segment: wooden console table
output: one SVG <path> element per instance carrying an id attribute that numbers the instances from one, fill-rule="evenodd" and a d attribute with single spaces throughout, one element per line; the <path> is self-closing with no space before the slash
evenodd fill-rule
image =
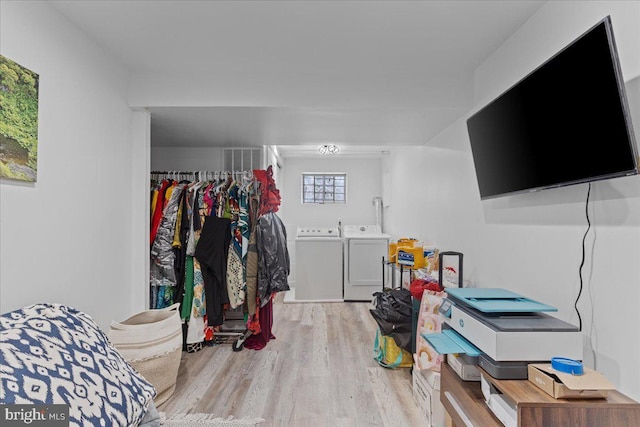
<path id="1" fill-rule="evenodd" d="M 618 426 L 622 427 L 640 426 L 640 404 L 617 391 L 610 391 L 606 399 L 554 399 L 527 380 L 497 380 L 482 371 L 492 384 L 497 389 L 517 405 L 518 427 L 577 426 Z M 503 424 L 493 414 L 486 404 L 481 389 L 480 382 L 468 382 L 461 380 L 448 364 L 441 364 L 441 375 L 440 398 L 453 424 L 457 427 L 473 426 L 478 427 L 499 427 Z"/>

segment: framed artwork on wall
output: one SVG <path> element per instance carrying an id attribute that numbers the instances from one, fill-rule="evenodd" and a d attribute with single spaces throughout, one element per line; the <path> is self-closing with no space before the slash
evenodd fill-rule
<path id="1" fill-rule="evenodd" d="M 5 178 L 31 182 L 35 182 L 37 178 L 38 111 L 39 76 L 32 71 L 1 55 L 0 56 L 0 178 Z"/>

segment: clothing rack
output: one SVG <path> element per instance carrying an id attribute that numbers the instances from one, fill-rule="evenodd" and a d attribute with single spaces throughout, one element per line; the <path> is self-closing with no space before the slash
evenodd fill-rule
<path id="1" fill-rule="evenodd" d="M 237 171 L 227 171 L 219 170 L 217 171 L 151 171 L 150 174 L 152 180 L 158 181 L 164 179 L 171 179 L 179 181 L 181 180 L 202 181 L 209 181 L 229 178 L 232 177 L 238 181 L 240 178 L 253 179 L 253 170 Z"/>
<path id="2" fill-rule="evenodd" d="M 244 347 L 245 339 L 255 349 L 263 348 L 271 338 L 272 310 L 273 293 L 290 290 L 286 279 L 289 269 L 289 259 L 283 222 L 275 214 L 280 204 L 280 195 L 273 179 L 272 166 L 265 170 L 225 171 L 150 171 L 153 206 L 150 235 L 151 249 L 150 277 L 151 308 L 160 308 L 167 303 L 196 301 L 195 296 L 204 292 L 207 298 L 198 298 L 197 312 L 181 304 L 181 316 L 185 322 L 185 341 L 188 351 L 196 351 L 213 338 L 219 344 L 234 336 L 233 351 L 239 351 Z M 258 252 L 272 257 L 276 254 L 285 254 L 276 262 L 260 267 Z M 191 279 L 187 282 L 187 272 L 192 270 Z M 228 256 L 226 261 L 220 257 L 221 252 Z M 249 262 L 253 270 L 249 276 Z M 207 312 L 205 321 L 203 307 Z M 194 290 L 188 294 L 185 289 Z"/>

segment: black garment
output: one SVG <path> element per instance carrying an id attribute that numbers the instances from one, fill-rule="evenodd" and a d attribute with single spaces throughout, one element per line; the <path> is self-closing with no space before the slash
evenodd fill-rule
<path id="1" fill-rule="evenodd" d="M 200 230 L 202 227 L 200 213 L 199 197 L 199 193 L 202 189 L 198 189 L 198 190 L 194 192 L 193 199 L 192 214 L 193 230 L 196 231 Z"/>
<path id="2" fill-rule="evenodd" d="M 200 237 L 195 249 L 195 257 L 200 263 L 204 281 L 207 318 L 208 326 L 217 326 L 223 324 L 223 305 L 229 302 L 226 286 L 226 273 L 228 252 L 231 239 L 230 225 L 231 221 L 227 218 L 219 218 L 215 216 L 210 216 L 205 219 Z"/>
<path id="3" fill-rule="evenodd" d="M 258 295 L 260 299 L 260 305 L 263 306 L 269 301 L 272 294 L 278 292 L 289 291 L 288 276 L 290 272 L 290 260 L 287 245 L 287 236 L 286 229 L 280 218 L 273 212 L 269 212 L 259 217 L 256 229 L 256 239 L 258 254 Z"/>
<path id="4" fill-rule="evenodd" d="M 184 187 L 181 197 L 180 204 L 182 212 L 180 224 L 176 223 L 176 227 L 179 231 L 179 236 L 180 246 L 174 246 L 173 249 L 175 255 L 174 266 L 176 274 L 176 290 L 174 296 L 174 302 L 182 304 L 184 296 L 184 290 L 186 271 L 185 271 L 187 243 L 187 238 L 190 226 L 187 203 L 188 187 L 188 183 L 180 182 Z"/>

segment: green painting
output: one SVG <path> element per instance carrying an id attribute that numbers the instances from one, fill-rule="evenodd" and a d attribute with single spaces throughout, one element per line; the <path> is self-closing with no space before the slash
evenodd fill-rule
<path id="1" fill-rule="evenodd" d="M 0 178 L 5 178 L 35 182 L 37 177 L 38 107 L 38 75 L 7 58 L 0 54 Z"/>

